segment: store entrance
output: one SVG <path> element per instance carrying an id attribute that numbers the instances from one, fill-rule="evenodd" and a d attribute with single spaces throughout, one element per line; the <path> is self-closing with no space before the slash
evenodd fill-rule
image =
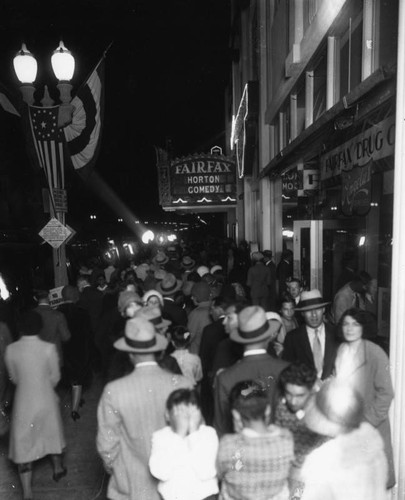
<path id="1" fill-rule="evenodd" d="M 355 269 L 364 269 L 365 257 L 365 233 L 358 218 L 353 218 L 342 220 L 308 220 L 294 221 L 293 228 L 294 276 L 300 277 L 305 288 L 310 289 L 316 288 L 320 290 L 326 300 L 333 300 L 334 295 L 339 287 L 344 267 L 350 259 Z"/>

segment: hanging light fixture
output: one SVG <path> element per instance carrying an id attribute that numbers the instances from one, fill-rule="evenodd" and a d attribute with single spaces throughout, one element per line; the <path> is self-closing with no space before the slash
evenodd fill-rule
<path id="1" fill-rule="evenodd" d="M 27 84 L 32 85 L 36 79 L 37 71 L 37 62 L 35 58 L 23 42 L 21 49 L 16 55 L 13 60 L 14 69 L 18 79 L 22 85 Z"/>
<path id="2" fill-rule="evenodd" d="M 74 73 L 75 65 L 75 60 L 71 52 L 67 49 L 61 40 L 58 47 L 53 53 L 51 59 L 52 68 L 57 79 L 62 82 L 69 82 L 72 78 Z"/>

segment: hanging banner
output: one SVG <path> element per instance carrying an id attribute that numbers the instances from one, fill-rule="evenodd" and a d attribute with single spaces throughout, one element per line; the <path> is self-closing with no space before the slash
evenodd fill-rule
<path id="1" fill-rule="evenodd" d="M 371 171 L 372 161 L 369 161 L 369 163 L 363 166 L 355 166 L 350 172 L 342 171 L 342 196 L 341 201 L 342 211 L 344 214 L 349 216 L 354 215 L 364 216 L 369 212 L 371 204 Z"/>
<path id="2" fill-rule="evenodd" d="M 348 171 L 357 165 L 361 166 L 372 160 L 378 160 L 394 154 L 395 136 L 395 116 L 390 117 L 369 128 L 321 157 L 321 181 L 340 175 L 344 171 Z"/>

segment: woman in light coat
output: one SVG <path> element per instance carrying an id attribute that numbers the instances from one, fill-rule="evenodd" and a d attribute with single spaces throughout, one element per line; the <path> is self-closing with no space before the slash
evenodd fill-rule
<path id="1" fill-rule="evenodd" d="M 47 455 L 51 456 L 53 468 L 53 479 L 58 482 L 67 472 L 62 463 L 62 451 L 65 445 L 58 397 L 54 389 L 60 378 L 58 355 L 54 344 L 42 340 L 37 336 L 42 326 L 42 320 L 37 312 L 30 310 L 21 316 L 19 323 L 20 340 L 10 344 L 6 350 L 5 359 L 10 378 L 16 386 L 11 419 L 9 458 L 18 465 L 19 474 L 25 500 L 32 499 L 32 462 Z"/>
<path id="2" fill-rule="evenodd" d="M 394 395 L 389 366 L 389 359 L 381 347 L 362 337 L 367 336 L 367 326 L 370 321 L 370 316 L 367 312 L 354 308 L 344 311 L 339 324 L 344 341 L 339 347 L 335 364 L 335 372 L 337 378 L 347 381 L 364 398 L 364 420 L 368 422 L 378 430 L 384 442 L 384 447 L 389 469 L 387 488 L 393 487 L 395 483 L 395 477 L 390 426 L 388 414 Z"/>

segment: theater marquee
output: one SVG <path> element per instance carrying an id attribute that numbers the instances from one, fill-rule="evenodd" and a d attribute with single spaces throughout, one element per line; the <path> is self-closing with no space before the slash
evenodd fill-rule
<path id="1" fill-rule="evenodd" d="M 158 164 L 160 203 L 165 210 L 194 210 L 205 207 L 211 207 L 216 210 L 236 205 L 236 166 L 233 160 L 221 154 L 195 154 L 189 156 Z"/>

